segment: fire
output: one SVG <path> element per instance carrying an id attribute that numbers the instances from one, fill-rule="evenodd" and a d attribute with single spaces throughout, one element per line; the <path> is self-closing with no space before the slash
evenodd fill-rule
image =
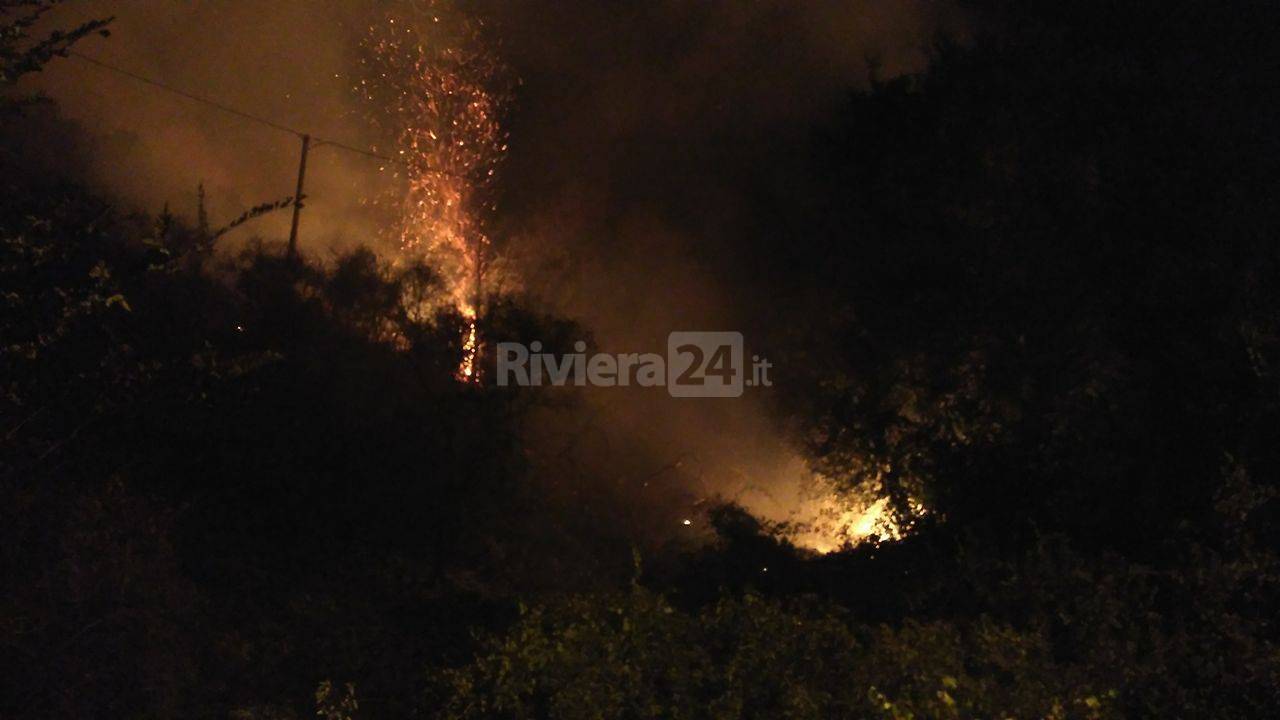
<path id="1" fill-rule="evenodd" d="M 479 382 L 478 369 L 476 365 L 476 359 L 479 349 L 476 319 L 476 314 L 473 308 L 467 307 L 463 309 L 463 316 L 468 320 L 468 328 L 463 347 L 463 358 L 458 369 L 458 379 L 463 382 Z"/>
<path id="2" fill-rule="evenodd" d="M 388 16 L 385 23 L 371 28 L 365 43 L 364 76 L 357 89 L 374 109 L 372 121 L 388 135 L 398 162 L 394 170 L 399 187 L 394 196 L 375 200 L 392 214 L 392 232 L 403 259 L 419 257 L 429 260 L 442 274 L 452 306 L 467 321 L 461 362 L 456 375 L 464 382 L 478 381 L 476 358 L 481 348 L 478 326 L 492 244 L 486 225 L 496 208 L 494 187 L 497 173 L 508 151 L 507 138 L 500 119 L 512 93 L 506 70 L 484 43 L 483 25 L 438 3 L 430 3 L 425 12 L 411 18 Z"/>
<path id="3" fill-rule="evenodd" d="M 863 499 L 856 499 L 828 490 L 824 495 L 812 498 L 793 510 L 789 519 L 793 524 L 787 536 L 793 543 L 821 554 L 825 554 L 873 540 L 881 541 L 901 539 L 901 532 L 890 512 L 887 498 L 872 495 Z"/>
<path id="4" fill-rule="evenodd" d="M 845 487 L 811 468 L 801 456 L 790 453 L 759 469 L 762 474 L 747 482 L 731 497 L 750 512 L 776 525 L 781 535 L 795 545 L 823 555 L 846 547 L 897 540 L 903 536 L 903 530 L 898 524 L 878 480 L 873 477 L 854 488 Z M 912 511 L 923 515 L 925 508 L 913 503 Z"/>

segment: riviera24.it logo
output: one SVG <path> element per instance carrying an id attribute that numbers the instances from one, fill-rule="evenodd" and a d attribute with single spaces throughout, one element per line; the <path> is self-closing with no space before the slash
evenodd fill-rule
<path id="1" fill-rule="evenodd" d="M 746 387 L 770 386 L 769 370 L 774 366 L 766 359 L 753 355 L 749 366 L 746 361 L 743 334 L 736 332 L 674 332 L 669 335 L 666 356 L 656 353 L 586 354 L 586 342 L 575 342 L 574 353 L 559 355 L 543 352 L 542 343 L 497 343 L 497 386 L 666 387 L 672 397 L 740 397 Z"/>

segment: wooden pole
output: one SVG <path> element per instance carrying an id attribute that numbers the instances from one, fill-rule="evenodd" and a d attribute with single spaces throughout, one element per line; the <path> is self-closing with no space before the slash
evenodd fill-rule
<path id="1" fill-rule="evenodd" d="M 311 140 L 310 134 L 303 134 L 302 139 L 302 146 L 300 164 L 296 192 L 294 198 L 292 224 L 287 257 L 291 260 L 297 260 L 297 245 L 301 210 L 303 206 L 305 177 Z"/>

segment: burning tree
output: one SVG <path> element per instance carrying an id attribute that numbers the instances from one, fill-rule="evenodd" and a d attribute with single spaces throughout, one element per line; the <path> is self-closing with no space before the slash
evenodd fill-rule
<path id="1" fill-rule="evenodd" d="M 425 11 L 409 17 L 392 13 L 370 30 L 364 45 L 364 76 L 357 89 L 372 107 L 372 119 L 394 146 L 395 165 L 383 168 L 402 180 L 394 196 L 374 199 L 392 213 L 391 231 L 404 256 L 427 259 L 439 268 L 450 294 L 447 300 L 467 321 L 463 360 L 459 369 L 460 380 L 478 381 L 475 357 L 479 349 L 477 325 L 492 245 L 486 223 L 496 208 L 495 178 L 509 146 L 500 119 L 512 91 L 506 68 L 489 49 L 483 22 L 445 7 L 443 3 L 432 3 Z"/>

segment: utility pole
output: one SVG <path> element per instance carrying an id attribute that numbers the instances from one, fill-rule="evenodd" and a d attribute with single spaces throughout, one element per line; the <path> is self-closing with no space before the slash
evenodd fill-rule
<path id="1" fill-rule="evenodd" d="M 288 260 L 297 260 L 297 248 L 300 214 L 303 207 L 304 191 L 304 184 L 311 139 L 310 134 L 302 134 L 302 142 L 301 157 L 296 192 L 294 197 L 292 225 L 287 254 Z"/>

